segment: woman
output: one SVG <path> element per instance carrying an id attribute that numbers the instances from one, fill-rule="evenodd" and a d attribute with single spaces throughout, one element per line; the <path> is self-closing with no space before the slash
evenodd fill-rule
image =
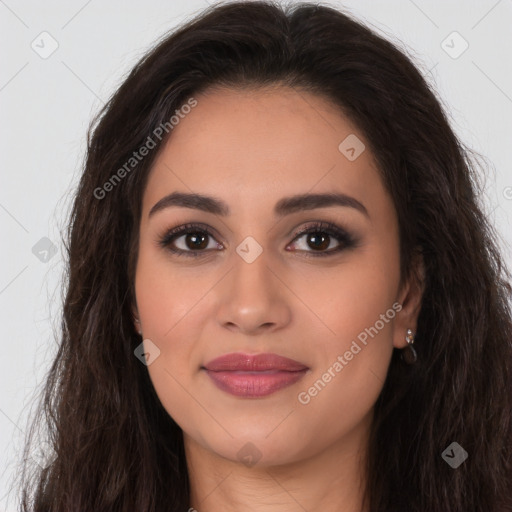
<path id="1" fill-rule="evenodd" d="M 60 349 L 49 376 L 43 408 L 50 426 L 54 457 L 36 476 L 36 488 L 24 485 L 23 511 L 293 511 L 511 511 L 512 320 L 508 298 L 511 290 L 493 230 L 479 207 L 474 167 L 434 95 L 410 60 L 390 43 L 341 12 L 325 6 L 298 4 L 286 9 L 272 3 L 246 2 L 212 7 L 159 43 L 133 70 L 91 126 L 87 159 L 69 223 L 69 272 Z"/>

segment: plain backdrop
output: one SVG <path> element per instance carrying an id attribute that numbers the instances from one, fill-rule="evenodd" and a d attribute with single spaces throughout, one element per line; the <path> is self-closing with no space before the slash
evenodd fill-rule
<path id="1" fill-rule="evenodd" d="M 3 351 L 0 360 L 0 512 L 15 512 L 17 496 L 16 489 L 10 491 L 27 425 L 27 418 L 56 350 L 54 331 L 59 329 L 62 301 L 60 289 L 64 264 L 61 234 L 70 205 L 69 195 L 76 185 L 83 161 L 87 127 L 92 117 L 109 97 L 139 58 L 164 34 L 214 2 L 203 0 L 148 0 L 144 2 L 82 0 L 37 2 L 33 0 L 0 0 L 0 42 L 2 50 L 0 73 L 0 104 L 2 124 L 1 150 L 0 225 L 1 230 L 0 303 Z M 453 128 L 463 142 L 485 157 L 488 177 L 483 198 L 489 217 L 498 230 L 508 266 L 512 268 L 512 61 L 509 54 L 512 44 L 512 0 L 446 1 L 409 0 L 363 1 L 348 0 L 343 2 L 326 2 L 358 18 L 386 37 L 398 43 L 410 56 L 436 91 L 450 117 Z"/>

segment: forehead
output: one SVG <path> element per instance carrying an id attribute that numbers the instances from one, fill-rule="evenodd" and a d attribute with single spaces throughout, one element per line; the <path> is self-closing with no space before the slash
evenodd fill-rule
<path id="1" fill-rule="evenodd" d="M 339 192 L 373 200 L 386 195 L 375 162 L 364 137 L 336 106 L 323 98 L 301 90 L 280 86 L 269 88 L 237 90 L 229 89 L 213 89 L 194 97 L 198 104 L 181 118 L 172 130 L 170 137 L 155 161 L 148 180 L 144 196 L 143 211 L 146 215 L 151 206 L 163 196 L 175 190 L 208 194 L 224 198 L 236 212 L 250 206 L 268 207 L 268 212 L 282 196 L 318 192 Z"/>

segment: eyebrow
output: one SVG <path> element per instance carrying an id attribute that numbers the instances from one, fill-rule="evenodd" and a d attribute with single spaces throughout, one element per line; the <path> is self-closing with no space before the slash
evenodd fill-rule
<path id="1" fill-rule="evenodd" d="M 353 197 L 340 193 L 320 193 L 316 194 L 301 194 L 283 198 L 278 201 L 273 209 L 276 216 L 281 217 L 300 211 L 333 206 L 351 207 L 355 209 L 369 218 L 368 211 L 362 203 Z M 157 212 L 170 207 L 181 207 L 200 210 L 209 213 L 222 216 L 230 216 L 230 208 L 223 200 L 210 196 L 194 193 L 174 192 L 160 199 L 150 210 L 148 217 L 152 216 Z"/>

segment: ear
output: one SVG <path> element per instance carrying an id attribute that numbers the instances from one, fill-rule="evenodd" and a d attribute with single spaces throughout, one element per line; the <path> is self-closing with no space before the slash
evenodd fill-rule
<path id="1" fill-rule="evenodd" d="M 417 249 L 412 259 L 412 267 L 409 277 L 402 287 L 399 293 L 398 301 L 402 308 L 395 317 L 393 347 L 401 349 L 407 346 L 406 335 L 407 329 L 411 329 L 414 334 L 417 332 L 417 319 L 421 308 L 426 279 L 424 262 L 421 250 Z"/>
<path id="2" fill-rule="evenodd" d="M 137 308 L 135 304 L 132 304 L 132 313 L 134 326 L 136 331 L 140 334 L 142 333 L 142 326 L 141 326 L 138 312 Z"/>

